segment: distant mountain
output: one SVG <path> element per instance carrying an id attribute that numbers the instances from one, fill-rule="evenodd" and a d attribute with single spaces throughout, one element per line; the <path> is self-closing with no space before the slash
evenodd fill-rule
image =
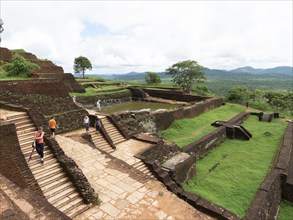
<path id="1" fill-rule="evenodd" d="M 273 68 L 263 69 L 256 69 L 252 67 L 248 66 L 244 67 L 242 67 L 228 71 L 227 70 L 213 69 L 206 68 L 204 69 L 205 75 L 207 78 L 216 77 L 214 78 L 223 77 L 228 78 L 230 77 L 235 78 L 256 77 L 284 77 L 293 76 L 293 67 L 285 66 L 281 66 Z M 127 80 L 125 81 L 134 80 L 144 80 L 146 73 L 144 72 L 128 72 L 130 73 L 120 74 L 91 74 L 92 76 L 94 75 L 105 79 L 118 80 Z M 167 78 L 171 78 L 169 74 L 168 76 L 165 72 L 159 72 L 158 74 L 161 78 L 162 79 Z M 80 74 L 76 74 L 76 76 L 79 75 Z"/>
<path id="2" fill-rule="evenodd" d="M 288 74 L 288 75 L 293 73 L 293 67 L 285 66 L 281 66 L 273 68 L 263 69 L 254 69 L 253 67 L 247 66 L 246 67 L 236 68 L 238 69 L 231 70 L 228 72 L 238 73 L 242 73 L 259 74 L 273 73 L 278 74 Z"/>

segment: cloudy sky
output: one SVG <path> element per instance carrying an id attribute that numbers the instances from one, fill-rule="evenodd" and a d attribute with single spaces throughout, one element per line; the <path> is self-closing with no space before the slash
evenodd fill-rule
<path id="1" fill-rule="evenodd" d="M 278 66 L 292 66 L 292 1 L 171 1 L 125 1 L 121 0 L 111 1 L 28 1 L 0 0 L 0 16 L 4 23 L 1 46 L 11 49 L 22 49 L 36 54 L 38 58 L 49 59 L 64 68 L 65 72 L 73 72 L 73 66 L 74 58 L 81 55 L 89 58 L 94 68 L 90 73 L 125 73 L 133 71 L 143 72 L 148 71 L 160 72 L 177 62 L 189 59 L 198 61 L 199 64 L 206 67 L 230 70 L 238 67 L 249 66 L 256 68 L 268 68 Z"/>

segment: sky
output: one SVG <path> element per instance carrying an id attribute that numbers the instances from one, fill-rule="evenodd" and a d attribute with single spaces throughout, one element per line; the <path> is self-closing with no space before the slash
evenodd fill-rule
<path id="1" fill-rule="evenodd" d="M 161 72 L 178 62 L 186 60 L 195 60 L 202 66 L 212 69 L 222 69 L 229 70 L 245 66 L 251 66 L 255 68 L 270 68 L 278 66 L 293 66 L 292 61 L 293 1 L 194 1 L 165 1 L 160 0 L 138 1 L 109 0 L 105 1 L 50 1 L 0 0 L 0 16 L 4 23 L 4 31 L 1 35 L 2 41 L 0 46 L 12 49 L 23 49 L 34 54 L 41 59 L 48 59 L 58 65 L 63 67 L 66 73 L 73 73 L 73 64 L 76 57 L 85 56 L 92 62 L 93 70 L 85 72 L 91 74 L 124 73 L 135 71 L 140 72 L 148 71 Z"/>

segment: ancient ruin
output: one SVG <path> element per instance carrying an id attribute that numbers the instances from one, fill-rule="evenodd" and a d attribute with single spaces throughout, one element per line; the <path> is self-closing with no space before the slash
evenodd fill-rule
<path id="1" fill-rule="evenodd" d="M 65 74 L 62 68 L 55 65 L 50 61 L 39 61 L 35 55 L 23 52 L 22 56 L 39 65 L 41 69 L 33 75 L 31 80 L 0 81 L 0 108 L 1 112 L 0 131 L 1 188 L 0 193 L 1 202 L 5 205 L 1 215 L 5 217 L 13 216 L 19 218 L 85 219 L 89 218 L 98 219 L 147 219 L 174 219 L 178 218 L 207 219 L 241 219 L 236 214 L 197 195 L 184 190 L 181 185 L 196 173 L 196 161 L 224 142 L 226 138 L 236 138 L 249 139 L 253 135 L 240 125 L 250 116 L 249 112 L 240 113 L 228 121 L 215 123 L 217 130 L 182 148 L 174 144 L 167 143 L 157 136 L 148 132 L 146 127 L 142 126 L 142 121 L 151 121 L 157 132 L 169 127 L 173 121 L 185 118 L 191 118 L 223 105 L 223 99 L 186 94 L 181 91 L 135 87 L 126 87 L 131 91 L 122 97 L 147 101 L 160 101 L 187 104 L 173 110 L 167 111 L 107 114 L 83 107 L 90 98 L 79 99 L 77 104 L 73 101 L 68 92 L 83 92 L 84 88 L 76 82 L 72 74 Z M 259 189 L 249 211 L 243 219 L 271 219 L 277 214 L 279 202 L 282 198 L 293 202 L 293 177 L 292 122 L 288 125 L 277 160 Z M 32 150 L 31 146 L 34 133 L 39 126 L 43 126 L 45 131 L 45 165 L 40 164 L 37 154 L 28 163 L 28 158 Z M 58 120 L 59 128 L 55 139 L 51 137 L 47 124 L 52 115 Z M 0 48 L 0 59 L 8 63 L 12 57 L 12 52 L 5 48 Z M 90 115 L 90 130 L 87 134 L 82 128 L 84 115 Z M 103 128 L 97 133 L 93 126 L 96 117 L 100 118 Z M 262 116 L 262 120 L 268 121 L 269 116 Z M 19 199 L 25 204 L 21 206 Z"/>

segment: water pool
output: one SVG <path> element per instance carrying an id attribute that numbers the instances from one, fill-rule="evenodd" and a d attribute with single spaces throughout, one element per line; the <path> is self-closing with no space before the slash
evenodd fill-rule
<path id="1" fill-rule="evenodd" d="M 154 102 L 136 101 L 133 101 L 129 102 L 123 102 L 118 104 L 107 106 L 101 106 L 101 111 L 107 113 L 116 113 L 134 111 L 140 111 L 144 110 L 155 111 L 160 109 L 161 110 L 168 110 L 177 108 L 181 106 L 182 105 L 176 104 L 171 104 Z"/>

